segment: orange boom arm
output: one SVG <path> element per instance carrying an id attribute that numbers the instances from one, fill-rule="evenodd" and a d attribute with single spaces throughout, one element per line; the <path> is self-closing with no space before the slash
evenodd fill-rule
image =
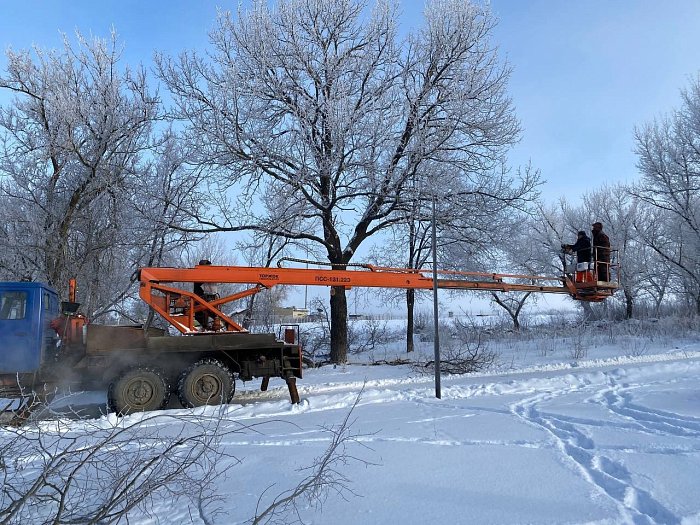
<path id="1" fill-rule="evenodd" d="M 423 270 L 377 267 L 370 265 L 361 265 L 356 269 L 312 269 L 198 265 L 193 268 L 143 268 L 139 271 L 140 297 L 171 324 L 182 333 L 197 333 L 194 324 L 194 313 L 204 311 L 214 319 L 213 331 L 242 332 L 247 331 L 232 319 L 221 312 L 220 306 L 279 285 L 309 285 L 351 288 L 360 287 L 411 289 L 433 289 L 432 270 Z M 457 290 L 518 291 L 541 293 L 567 294 L 577 300 L 599 302 L 612 295 L 619 285 L 614 282 L 577 282 L 567 275 L 561 277 L 450 271 L 438 271 L 437 288 Z M 168 283 L 228 283 L 247 284 L 251 287 L 239 293 L 208 301 L 192 292 L 168 285 Z"/>

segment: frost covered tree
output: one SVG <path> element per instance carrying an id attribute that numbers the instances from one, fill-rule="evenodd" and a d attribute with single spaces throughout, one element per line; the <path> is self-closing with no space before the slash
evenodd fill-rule
<path id="1" fill-rule="evenodd" d="M 456 176 L 440 176 L 443 190 L 435 203 L 436 253 L 439 269 L 492 271 L 505 270 L 503 253 L 495 248 L 513 244 L 513 232 L 520 224 L 537 195 L 536 188 L 539 181 L 539 172 L 530 166 L 522 170 L 518 169 L 514 175 L 504 166 L 500 151 L 493 151 L 491 162 L 495 167 L 486 170 L 486 161 L 482 158 L 483 169 L 467 174 L 456 172 Z M 417 269 L 423 269 L 432 265 L 432 245 L 433 195 L 439 196 L 429 187 L 414 193 L 415 197 L 405 211 L 405 219 L 393 226 L 391 238 L 383 245 L 384 249 L 376 249 L 374 258 L 379 264 Z M 399 293 L 405 296 L 407 319 L 406 344 L 408 353 L 413 350 L 414 318 L 417 290 L 408 289 Z M 503 144 L 503 151 L 509 145 Z"/>
<path id="2" fill-rule="evenodd" d="M 190 175 L 183 177 L 182 166 L 184 156 L 171 132 L 166 132 L 157 143 L 152 128 L 161 115 L 159 100 L 149 88 L 144 68 L 132 69 L 121 64 L 121 47 L 114 32 L 109 39 L 86 39 L 78 34 L 76 44 L 65 37 L 62 50 L 7 50 L 7 71 L 0 75 L 0 87 L 14 94 L 11 102 L 0 109 L 0 196 L 2 220 L 0 265 L 6 278 L 27 277 L 46 281 L 60 290 L 67 289 L 68 278 L 78 276 L 81 300 L 91 316 L 105 315 L 117 309 L 128 294 L 136 265 L 161 263 L 168 250 L 188 237 L 169 228 L 197 194 L 184 186 L 196 180 Z"/>
<path id="3" fill-rule="evenodd" d="M 637 250 L 633 255 L 633 262 L 639 275 L 640 291 L 640 297 L 652 306 L 653 315 L 657 316 L 661 313 L 661 306 L 678 292 L 680 284 L 675 266 L 657 253 L 644 239 L 653 238 L 659 225 L 667 223 L 667 215 L 665 211 L 650 207 L 638 206 L 639 217 L 634 225 L 638 241 Z"/>
<path id="4" fill-rule="evenodd" d="M 683 293 L 694 305 L 695 312 L 700 315 L 700 75 L 691 82 L 689 87 L 681 91 L 681 106 L 669 115 L 635 129 L 636 149 L 642 180 L 633 192 L 644 204 L 664 213 L 654 227 L 645 229 L 645 242 L 671 265 L 683 285 Z"/>
<path id="5" fill-rule="evenodd" d="M 436 255 L 439 269 L 493 272 L 515 272 L 514 267 L 522 269 L 529 261 L 518 259 L 518 243 L 530 244 L 528 237 L 517 234 L 528 231 L 524 222 L 529 218 L 538 195 L 536 190 L 540 180 L 540 173 L 529 165 L 512 175 L 498 154 L 491 159 L 496 168 L 479 170 L 466 176 L 459 174 L 453 179 L 443 176 L 444 190 L 435 204 L 436 242 Z M 417 194 L 406 213 L 406 218 L 392 227 L 392 237 L 384 250 L 376 250 L 375 259 L 381 264 L 419 269 L 432 266 L 432 190 L 429 188 Z M 414 349 L 414 319 L 416 298 L 420 291 L 408 289 L 404 291 L 407 317 L 406 343 L 407 353 Z M 513 312 L 508 305 L 517 294 L 512 293 L 506 300 L 501 296 L 491 294 L 498 305 L 505 308 L 512 317 Z M 528 295 L 517 298 L 518 303 L 527 299 Z M 520 303 L 517 312 L 523 307 Z"/>
<path id="6" fill-rule="evenodd" d="M 510 70 L 500 62 L 490 38 L 495 22 L 487 8 L 464 0 L 433 0 L 426 5 L 424 24 L 401 41 L 397 34 L 398 7 L 394 2 L 381 0 L 370 8 L 362 1 L 280 0 L 273 5 L 258 0 L 250 10 L 222 14 L 210 35 L 213 50 L 205 57 L 185 52 L 176 61 L 160 56 L 157 69 L 176 100 L 178 116 L 188 122 L 197 162 L 218 177 L 219 191 L 212 199 L 210 211 L 193 217 L 192 231 L 258 231 L 319 245 L 333 268 L 345 268 L 361 245 L 373 235 L 403 220 L 411 199 L 410 182 L 428 173 L 421 168 L 430 161 L 439 163 L 438 177 L 431 182 L 440 198 L 443 188 L 441 174 L 473 174 L 492 161 L 490 153 L 513 141 L 520 130 L 505 90 Z M 331 358 L 335 363 L 347 360 L 347 302 L 344 287 L 331 289 Z"/>
<path id="7" fill-rule="evenodd" d="M 629 319 L 633 317 L 638 307 L 650 300 L 653 304 L 654 312 L 658 315 L 662 301 L 670 296 L 670 290 L 676 280 L 674 276 L 675 270 L 664 257 L 655 251 L 646 239 L 655 239 L 661 225 L 666 223 L 666 212 L 653 207 L 646 206 L 635 194 L 635 188 L 622 184 L 609 185 L 585 194 L 579 213 L 603 222 L 617 256 L 619 283 L 624 303 L 625 318 Z"/>
<path id="8" fill-rule="evenodd" d="M 615 297 L 622 300 L 625 318 L 631 318 L 634 314 L 636 306 L 645 300 L 650 299 L 655 303 L 655 311 L 659 309 L 661 300 L 667 295 L 670 284 L 668 270 L 662 259 L 649 248 L 644 240 L 645 232 L 650 225 L 662 223 L 659 215 L 645 208 L 631 192 L 629 186 L 622 184 L 607 185 L 583 194 L 581 205 L 573 205 L 564 198 L 548 209 L 540 209 L 539 225 L 532 229 L 541 236 L 544 231 L 549 231 L 551 237 L 548 242 L 550 256 L 555 254 L 559 242 L 571 244 L 575 240 L 577 230 L 588 231 L 593 221 L 601 221 L 615 251 L 613 262 L 619 265 L 614 275 L 619 281 L 620 291 Z M 563 268 L 564 261 L 561 252 L 553 262 Z"/>
<path id="9" fill-rule="evenodd" d="M 636 226 L 640 222 L 642 215 L 642 210 L 637 199 L 629 193 L 629 188 L 622 184 L 614 184 L 601 187 L 584 195 L 582 207 L 579 212 L 580 222 L 589 225 L 594 221 L 603 221 L 605 231 L 610 238 L 612 248 L 617 250 L 615 259 L 619 265 L 618 274 L 619 283 L 624 299 L 625 318 L 629 319 L 633 317 L 635 305 L 641 292 L 644 274 L 640 269 L 649 261 L 645 259 L 648 254 L 641 243 Z"/>
<path id="10" fill-rule="evenodd" d="M 523 246 L 524 254 L 516 255 L 538 274 L 555 276 L 560 275 L 565 271 L 567 262 L 566 257 L 561 248 L 561 244 L 571 244 L 575 238 L 577 232 L 587 220 L 577 216 L 581 212 L 573 209 L 564 198 L 557 203 L 551 204 L 540 203 L 536 212 L 527 223 L 526 227 L 530 232 L 530 243 Z M 595 315 L 589 302 L 579 301 L 578 303 L 586 318 Z"/>
<path id="11" fill-rule="evenodd" d="M 552 250 L 542 245 L 541 238 L 537 233 L 537 222 L 540 218 L 536 215 L 526 214 L 512 215 L 510 224 L 504 224 L 504 240 L 495 244 L 494 248 L 489 255 L 487 266 L 482 270 L 523 275 L 559 275 L 561 270 L 554 274 L 550 266 Z M 528 301 L 533 303 L 537 301 L 539 296 L 530 292 L 511 292 L 507 293 L 491 292 L 492 301 L 507 313 L 513 324 L 515 330 L 520 330 L 520 315 Z M 529 284 L 533 281 L 525 278 L 519 278 L 514 281 Z"/>
<path id="12" fill-rule="evenodd" d="M 577 231 L 583 230 L 592 239 L 591 226 L 594 221 L 602 221 L 606 233 L 610 238 L 612 248 L 615 250 L 612 263 L 620 264 L 613 273 L 613 278 L 618 280 L 622 292 L 626 319 L 632 317 L 635 303 L 641 291 L 642 274 L 639 270 L 640 261 L 639 256 L 643 248 L 639 240 L 635 226 L 638 221 L 640 209 L 637 200 L 630 195 L 627 186 L 619 184 L 602 187 L 583 194 L 581 205 L 574 205 L 562 198 L 557 205 L 557 212 L 552 217 L 559 216 L 558 220 L 563 228 L 559 235 L 562 243 L 571 244 L 575 243 Z M 587 311 L 585 303 L 581 303 Z"/>
<path id="13" fill-rule="evenodd" d="M 498 169 L 477 175 L 478 183 L 473 177 L 448 199 L 449 218 L 437 242 L 445 267 L 458 270 L 471 270 L 487 272 L 522 273 L 532 273 L 531 256 L 522 250 L 530 246 L 529 232 L 525 225 L 532 215 L 538 194 L 537 189 L 540 180 L 539 172 L 530 165 L 517 170 L 514 177 L 502 164 Z M 513 293 L 502 295 L 492 293 L 492 298 L 498 306 L 505 309 L 513 321 L 515 328 L 519 328 L 518 316 L 525 302 L 532 295 Z"/>

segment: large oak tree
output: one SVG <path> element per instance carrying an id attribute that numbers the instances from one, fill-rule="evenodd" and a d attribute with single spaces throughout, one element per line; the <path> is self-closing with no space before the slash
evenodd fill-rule
<path id="1" fill-rule="evenodd" d="M 158 57 L 159 72 L 176 101 L 177 115 L 187 123 L 192 149 L 197 151 L 196 164 L 207 168 L 216 180 L 209 211 L 192 218 L 192 231 L 228 231 L 255 230 L 321 246 L 333 268 L 345 268 L 363 241 L 404 219 L 406 210 L 417 197 L 411 190 L 417 177 L 441 196 L 441 174 L 468 177 L 477 170 L 493 168 L 494 155 L 516 139 L 520 129 L 505 89 L 510 69 L 499 61 L 491 36 L 495 21 L 487 8 L 464 0 L 435 0 L 427 4 L 423 25 L 401 40 L 397 29 L 398 5 L 382 0 L 371 6 L 360 0 L 279 0 L 271 7 L 267 1 L 256 1 L 250 10 L 221 14 L 211 34 L 211 51 L 205 56 L 186 52 L 176 60 Z M 345 362 L 347 347 L 347 302 L 344 288 L 334 288 L 331 297 L 331 360 Z M 440 169 L 423 170 L 429 162 Z"/>

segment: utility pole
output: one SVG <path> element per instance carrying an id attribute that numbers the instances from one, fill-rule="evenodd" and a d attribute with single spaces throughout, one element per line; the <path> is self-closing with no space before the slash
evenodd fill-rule
<path id="1" fill-rule="evenodd" d="M 436 398 L 441 399 L 441 384 L 440 361 L 439 336 L 439 318 L 438 295 L 437 260 L 437 246 L 436 223 L 436 196 L 433 192 L 432 207 L 432 247 L 433 281 L 434 320 L 434 357 L 435 379 L 435 394 Z"/>

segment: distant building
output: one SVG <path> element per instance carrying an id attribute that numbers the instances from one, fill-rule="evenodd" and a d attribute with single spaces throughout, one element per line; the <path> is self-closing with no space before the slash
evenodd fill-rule
<path id="1" fill-rule="evenodd" d="M 290 307 L 273 307 L 273 315 L 277 317 L 297 320 L 306 318 L 310 315 L 308 309 L 304 308 L 298 308 L 294 306 Z"/>

